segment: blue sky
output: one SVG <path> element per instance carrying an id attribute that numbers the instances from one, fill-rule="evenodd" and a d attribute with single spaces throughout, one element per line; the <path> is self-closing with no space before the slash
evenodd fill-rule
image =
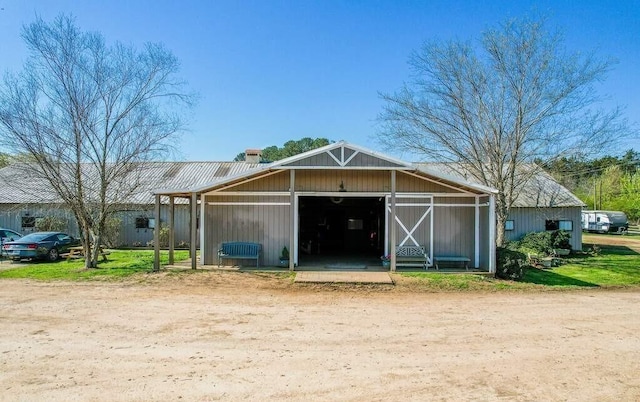
<path id="1" fill-rule="evenodd" d="M 374 149 L 379 149 L 373 138 L 376 131 L 375 120 L 383 105 L 377 93 L 396 91 L 409 76 L 408 55 L 427 39 L 478 39 L 483 30 L 512 17 L 521 16 L 533 10 L 548 15 L 550 26 L 563 29 L 569 50 L 585 52 L 595 49 L 600 56 L 612 56 L 619 61 L 600 89 L 611 98 L 611 104 L 626 105 L 626 115 L 631 121 L 640 122 L 640 1 L 629 0 L 615 1 L 392 1 L 266 1 L 137 1 L 0 0 L 0 71 L 20 69 L 27 52 L 20 37 L 21 25 L 33 21 L 37 14 L 49 21 L 61 13 L 74 14 L 81 29 L 101 32 L 109 40 L 141 45 L 145 42 L 163 42 L 182 62 L 182 75 L 201 96 L 190 120 L 189 131 L 182 138 L 178 158 L 186 160 L 230 160 L 245 149 L 281 145 L 287 140 L 305 137 L 324 137 L 334 140 L 344 140 Z M 640 150 L 639 142 L 628 145 Z"/>

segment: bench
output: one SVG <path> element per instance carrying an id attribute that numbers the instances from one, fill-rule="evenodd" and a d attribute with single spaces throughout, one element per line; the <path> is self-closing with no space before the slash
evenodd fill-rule
<path id="1" fill-rule="evenodd" d="M 445 262 L 446 263 L 458 264 L 459 263 L 464 265 L 466 271 L 467 269 L 468 271 L 468 265 L 471 260 L 467 257 L 461 256 L 436 256 L 435 258 L 434 256 L 436 270 L 437 269 L 439 269 L 439 263 Z"/>
<path id="2" fill-rule="evenodd" d="M 431 259 L 427 255 L 424 246 L 396 246 L 396 266 L 415 266 L 427 269 Z"/>
<path id="3" fill-rule="evenodd" d="M 261 250 L 261 244 L 246 242 L 222 242 L 217 254 L 218 256 L 218 266 L 221 266 L 222 260 L 225 259 L 256 259 L 256 267 L 259 267 L 259 258 Z"/>

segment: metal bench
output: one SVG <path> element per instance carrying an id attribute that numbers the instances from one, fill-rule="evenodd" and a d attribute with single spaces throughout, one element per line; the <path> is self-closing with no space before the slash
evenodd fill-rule
<path id="1" fill-rule="evenodd" d="M 446 263 L 451 263 L 456 264 L 460 263 L 464 265 L 466 271 L 467 269 L 468 271 L 468 265 L 471 260 L 467 257 L 461 256 L 436 256 L 435 258 L 434 256 L 436 270 L 437 269 L 439 269 L 439 263 L 445 262 Z"/>
<path id="2" fill-rule="evenodd" d="M 261 244 L 246 242 L 222 242 L 218 251 L 218 266 L 221 266 L 222 260 L 225 259 L 256 259 L 256 267 L 259 267 L 259 261 L 261 249 Z"/>
<path id="3" fill-rule="evenodd" d="M 430 264 L 430 259 L 425 250 L 425 246 L 396 246 L 396 266 L 414 266 L 423 268 L 426 270 Z"/>

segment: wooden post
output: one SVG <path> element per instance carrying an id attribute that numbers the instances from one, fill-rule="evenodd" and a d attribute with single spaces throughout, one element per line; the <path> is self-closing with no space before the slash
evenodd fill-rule
<path id="1" fill-rule="evenodd" d="M 496 223 L 495 200 L 495 195 L 491 194 L 489 201 L 489 273 L 496 273 Z"/>
<path id="2" fill-rule="evenodd" d="M 294 272 L 295 266 L 295 254 L 294 250 L 295 244 L 295 226 L 296 228 L 295 222 L 297 218 L 297 212 L 295 206 L 295 170 L 291 168 L 290 173 L 290 228 L 289 251 L 289 270 Z"/>
<path id="3" fill-rule="evenodd" d="M 169 244 L 169 259 L 168 263 L 170 265 L 174 264 L 174 257 L 175 235 L 175 218 L 174 197 L 172 194 L 169 198 L 169 240 L 168 238 Z"/>
<path id="4" fill-rule="evenodd" d="M 397 239 L 396 226 L 397 228 L 396 221 L 396 171 L 392 169 L 391 174 L 391 211 L 390 234 L 390 240 L 391 244 L 390 251 L 390 269 L 392 272 L 396 272 L 396 245 Z"/>
<path id="5" fill-rule="evenodd" d="M 476 195 L 475 199 L 475 203 L 474 232 L 474 266 L 476 269 L 479 268 L 480 250 L 480 208 L 479 203 L 480 197 Z"/>
<path id="6" fill-rule="evenodd" d="M 160 195 L 156 193 L 155 198 L 155 208 L 154 215 L 155 219 L 154 236 L 154 264 L 153 268 L 155 272 L 160 270 L 160 247 L 159 242 L 160 220 Z"/>
<path id="7" fill-rule="evenodd" d="M 196 269 L 197 263 L 196 253 L 197 231 L 197 195 L 195 192 L 191 194 L 190 201 L 191 210 L 190 241 L 190 245 L 191 267 L 192 269 Z"/>

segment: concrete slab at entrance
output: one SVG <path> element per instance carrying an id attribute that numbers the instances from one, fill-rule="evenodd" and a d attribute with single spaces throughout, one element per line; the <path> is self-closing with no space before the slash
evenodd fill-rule
<path id="1" fill-rule="evenodd" d="M 300 271 L 296 273 L 295 283 L 350 283 L 373 284 L 388 284 L 393 285 L 393 281 L 387 272 L 355 272 L 317 271 Z"/>

